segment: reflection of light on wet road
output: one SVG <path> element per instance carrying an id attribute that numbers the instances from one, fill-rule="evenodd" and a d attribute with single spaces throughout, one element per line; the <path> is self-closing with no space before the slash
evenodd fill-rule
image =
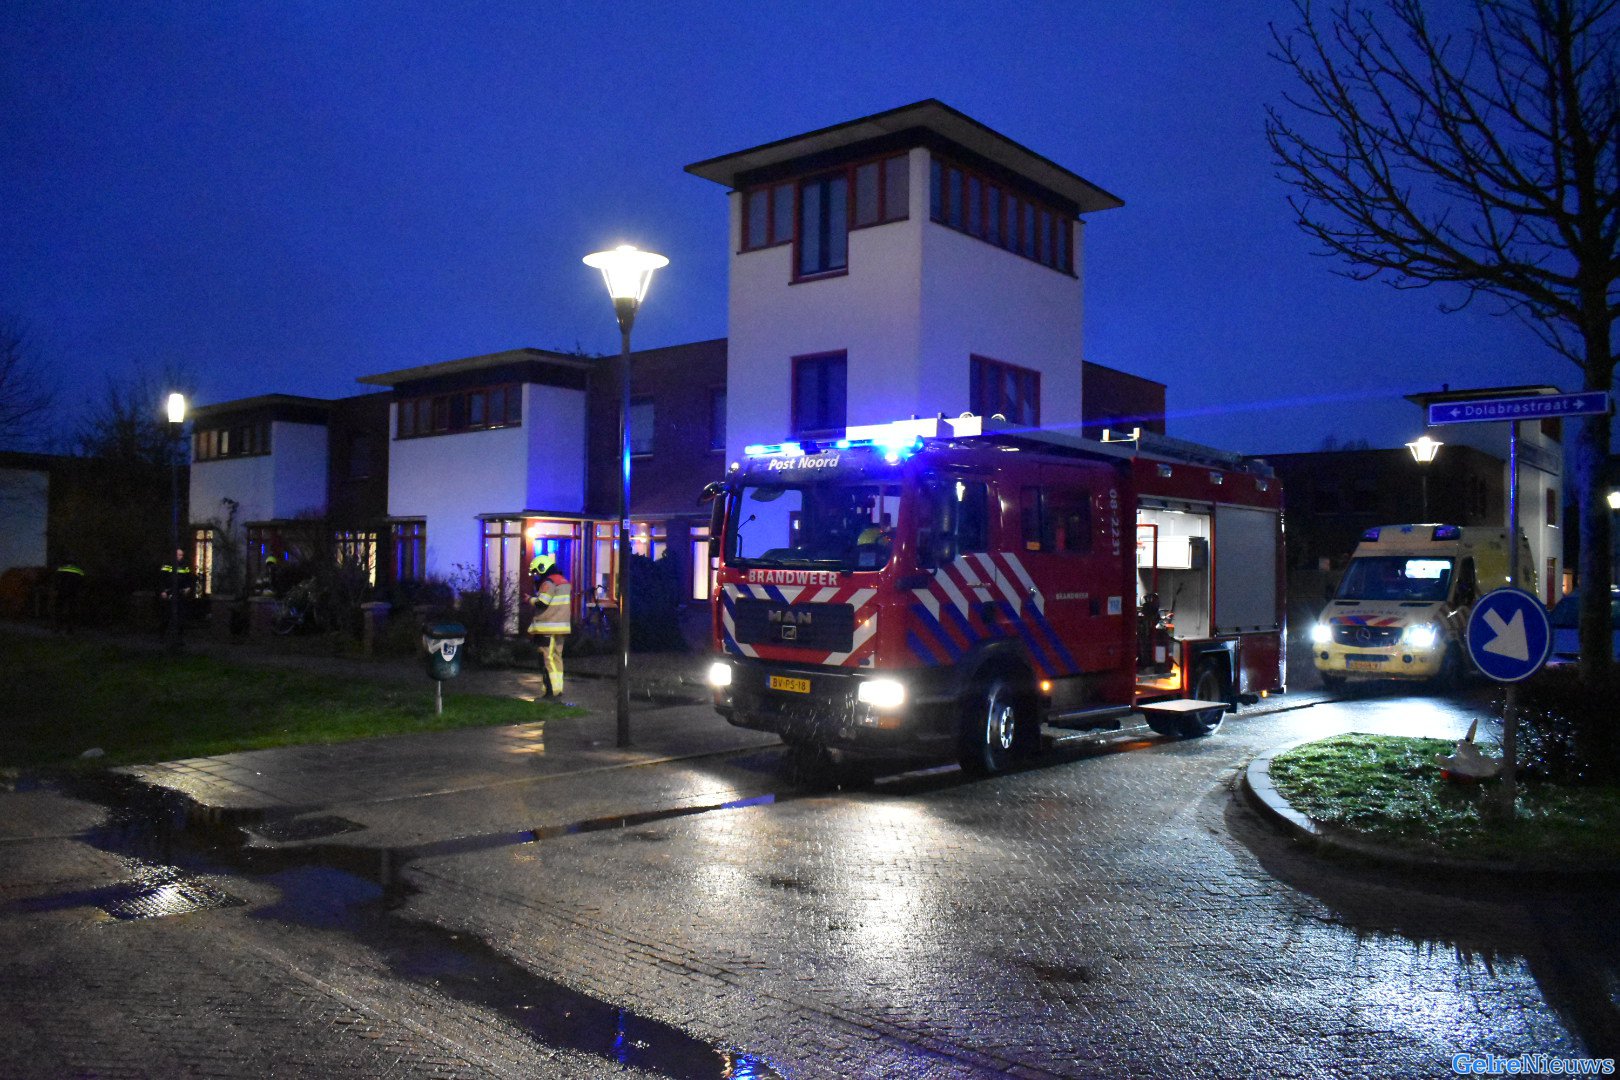
<path id="1" fill-rule="evenodd" d="M 544 721 L 526 724 L 516 725 L 503 729 L 502 734 L 507 744 L 505 752 L 516 755 L 541 755 L 545 754 Z"/>
<path id="2" fill-rule="evenodd" d="M 1479 737 L 1494 740 L 1499 737 L 1500 719 L 1492 710 L 1474 703 L 1443 698 L 1412 695 L 1348 700 L 1288 714 L 1287 718 L 1301 739 L 1318 739 L 1346 732 L 1446 739 L 1461 739 L 1476 718 L 1480 721 Z"/>

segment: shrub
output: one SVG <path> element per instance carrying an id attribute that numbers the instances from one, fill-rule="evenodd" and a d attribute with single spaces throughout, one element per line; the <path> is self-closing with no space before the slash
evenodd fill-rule
<path id="1" fill-rule="evenodd" d="M 1531 776 L 1563 784 L 1614 784 L 1620 777 L 1620 737 L 1616 731 L 1613 691 L 1603 692 L 1583 682 L 1574 666 L 1548 667 L 1521 685 L 1518 697 L 1518 754 L 1521 766 Z"/>
<path id="2" fill-rule="evenodd" d="M 683 595 L 678 569 L 668 552 L 656 562 L 644 556 L 632 554 L 629 561 L 628 589 L 629 593 L 631 648 L 636 651 L 685 651 L 686 642 L 679 625 L 679 610 Z"/>

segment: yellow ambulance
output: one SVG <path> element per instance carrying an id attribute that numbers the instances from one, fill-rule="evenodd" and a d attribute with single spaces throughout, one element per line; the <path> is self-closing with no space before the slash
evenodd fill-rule
<path id="1" fill-rule="evenodd" d="M 1508 529 L 1437 524 L 1401 524 L 1369 528 L 1357 546 L 1336 593 L 1310 632 L 1314 663 L 1324 685 L 1331 689 L 1350 678 L 1430 680 L 1441 686 L 1454 686 L 1470 668 L 1464 636 L 1471 609 L 1479 596 L 1509 584 Z M 1534 563 L 1521 533 L 1518 586 L 1535 594 Z"/>

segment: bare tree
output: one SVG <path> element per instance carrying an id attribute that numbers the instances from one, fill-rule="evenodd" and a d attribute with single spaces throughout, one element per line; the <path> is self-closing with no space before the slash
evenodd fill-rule
<path id="1" fill-rule="evenodd" d="M 126 377 L 107 376 L 100 396 L 92 401 L 80 420 L 72 441 L 73 448 L 79 455 L 123 463 L 166 466 L 173 463 L 177 454 L 182 465 L 186 461 L 184 445 L 176 440 L 164 413 L 168 393 L 177 390 L 188 394 L 193 381 L 187 374 L 172 368 L 165 368 L 155 376 L 146 369 L 136 365 Z"/>
<path id="2" fill-rule="evenodd" d="M 43 441 L 52 413 L 53 396 L 40 371 L 37 356 L 24 322 L 12 317 L 0 317 L 0 447 L 26 446 Z"/>
<path id="3" fill-rule="evenodd" d="M 1458 34 L 1437 29 L 1418 0 L 1387 0 L 1375 11 L 1344 1 L 1320 18 L 1307 0 L 1295 0 L 1301 24 L 1286 33 L 1273 28 L 1278 57 L 1298 78 L 1285 108 L 1268 109 L 1267 135 L 1282 177 L 1299 191 L 1291 200 L 1301 228 L 1347 264 L 1349 277 L 1380 278 L 1400 289 L 1452 284 L 1462 289 L 1456 308 L 1485 296 L 1529 326 L 1547 346 L 1579 367 L 1587 391 L 1610 391 L 1617 365 L 1612 335 L 1620 298 L 1620 0 L 1474 0 Z M 1573 462 L 1580 510 L 1581 677 L 1589 682 L 1612 676 L 1609 642 L 1610 522 L 1600 485 L 1612 427 L 1607 416 L 1585 419 L 1577 432 Z"/>

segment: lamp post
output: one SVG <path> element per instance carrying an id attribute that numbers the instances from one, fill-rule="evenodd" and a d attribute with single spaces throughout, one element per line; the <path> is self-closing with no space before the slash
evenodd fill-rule
<path id="1" fill-rule="evenodd" d="M 1427 482 L 1428 466 L 1431 465 L 1443 443 L 1426 435 L 1405 444 L 1420 467 L 1422 498 L 1422 515 L 1426 522 L 1429 516 L 1427 490 Z"/>
<path id="2" fill-rule="evenodd" d="M 167 418 L 173 445 L 171 449 L 171 508 L 172 512 L 169 604 L 168 649 L 177 654 L 181 648 L 180 564 L 181 560 L 180 525 L 180 496 L 179 483 L 181 450 L 187 402 L 183 394 L 174 391 L 167 397 Z"/>
<path id="3" fill-rule="evenodd" d="M 630 342 L 633 323 L 654 271 L 668 265 L 668 259 L 662 255 L 641 251 L 631 245 L 620 245 L 612 250 L 597 252 L 584 257 L 585 264 L 601 271 L 608 289 L 621 334 L 621 349 L 618 372 L 621 393 L 619 423 L 621 466 L 618 542 L 618 571 L 615 577 L 615 593 L 619 616 L 617 650 L 617 746 L 623 748 L 631 746 L 629 707 L 628 668 L 629 642 L 628 572 L 630 551 L 631 447 L 630 416 Z"/>

